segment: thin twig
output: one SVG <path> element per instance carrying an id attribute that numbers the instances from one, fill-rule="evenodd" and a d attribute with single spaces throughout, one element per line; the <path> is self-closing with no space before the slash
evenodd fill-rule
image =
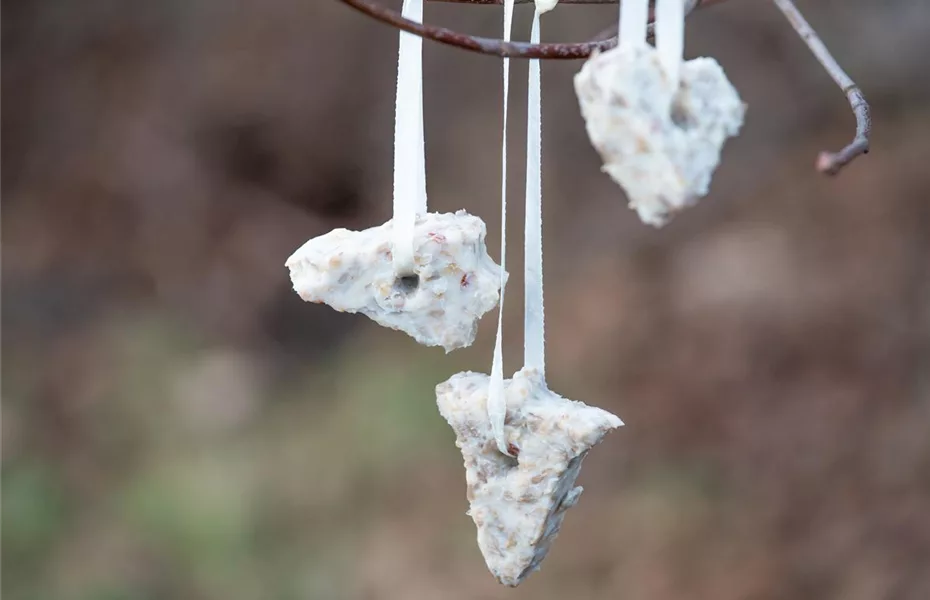
<path id="1" fill-rule="evenodd" d="M 825 174 L 834 175 L 858 156 L 869 152 L 869 138 L 871 130 L 871 121 L 869 105 L 857 84 L 852 80 L 836 61 L 814 30 L 804 18 L 791 0 L 773 0 L 777 7 L 781 10 L 797 33 L 803 39 L 817 59 L 846 95 L 856 119 L 856 133 L 852 142 L 836 153 L 824 151 L 819 154 L 816 163 L 817 170 Z"/>
<path id="2" fill-rule="evenodd" d="M 399 13 L 383 6 L 372 0 L 338 0 L 373 18 L 407 32 L 441 43 L 484 54 L 514 58 L 561 59 L 579 59 L 586 58 L 596 51 L 604 51 L 617 45 L 616 35 L 606 39 L 599 39 L 578 43 L 550 43 L 532 44 L 521 42 L 505 42 L 499 39 L 477 37 L 461 33 L 448 29 L 420 23 L 406 19 Z M 618 0 L 561 0 L 563 4 L 616 4 Z M 500 0 L 431 0 L 436 1 L 488 5 L 501 4 Z M 693 0 L 689 4 L 689 8 L 698 8 L 722 2 L 726 0 Z M 514 0 L 519 3 L 527 3 L 532 0 Z"/>

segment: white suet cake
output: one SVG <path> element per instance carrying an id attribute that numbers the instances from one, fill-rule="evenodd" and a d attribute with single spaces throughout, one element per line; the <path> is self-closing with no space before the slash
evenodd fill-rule
<path id="1" fill-rule="evenodd" d="M 286 262 L 294 289 L 304 301 L 327 304 L 339 312 L 362 313 L 381 325 L 408 333 L 419 343 L 429 346 L 442 346 L 447 352 L 470 345 L 474 340 L 479 319 L 498 304 L 500 293 L 501 269 L 488 254 L 485 242 L 486 226 L 481 219 L 462 211 L 454 213 L 417 215 L 413 238 L 415 273 L 404 277 L 396 275 L 392 261 L 392 222 L 360 231 L 337 229 L 306 242 Z"/>
<path id="2" fill-rule="evenodd" d="M 620 46 L 591 57 L 573 79 L 589 138 L 604 162 L 603 170 L 626 191 L 630 206 L 637 211 L 642 221 L 658 227 L 666 223 L 672 215 L 707 194 L 712 176 L 720 160 L 721 148 L 727 139 L 738 134 L 744 119 L 745 106 L 719 64 L 713 58 L 697 58 L 680 64 L 680 86 L 675 86 L 661 64 L 658 50 L 648 45 Z"/>
<path id="3" fill-rule="evenodd" d="M 454 430 L 465 464 L 469 514 L 476 524 L 478 544 L 489 569 L 498 581 L 509 586 L 516 586 L 539 567 L 559 531 L 566 510 L 576 503 L 583 489 L 574 485 L 585 456 L 611 430 L 624 425 L 620 419 L 607 411 L 563 398 L 548 389 L 542 375 L 535 369 L 525 368 L 504 382 L 507 406 L 505 436 L 514 459 L 499 452 L 489 421 L 487 406 L 490 378 L 484 374 L 469 372 L 459 373 L 436 387 L 437 403 L 441 414 Z"/>

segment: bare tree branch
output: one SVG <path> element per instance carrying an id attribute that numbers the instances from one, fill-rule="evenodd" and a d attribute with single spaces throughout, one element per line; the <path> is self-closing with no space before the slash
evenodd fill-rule
<path id="1" fill-rule="evenodd" d="M 871 120 L 869 106 L 859 87 L 839 65 L 816 33 L 799 11 L 791 0 L 773 0 L 777 7 L 781 10 L 797 33 L 804 41 L 817 59 L 846 95 L 855 116 L 857 125 L 854 140 L 837 153 L 824 151 L 819 154 L 816 163 L 818 171 L 833 176 L 858 156 L 869 152 L 869 138 L 871 130 Z"/>
<path id="2" fill-rule="evenodd" d="M 532 44 L 521 42 L 505 42 L 499 39 L 479 37 L 461 33 L 448 29 L 420 23 L 406 19 L 398 12 L 383 6 L 372 0 L 339 0 L 370 17 L 399 29 L 441 43 L 484 54 L 514 58 L 563 59 L 580 59 L 589 57 L 593 52 L 607 50 L 617 45 L 616 34 L 606 39 L 599 39 L 578 43 L 550 43 Z M 433 1 L 482 5 L 501 5 L 503 0 L 430 0 Z M 564 4 L 617 4 L 619 0 L 560 0 Z M 705 6 L 722 2 L 726 0 L 690 0 L 687 12 Z M 514 0 L 518 3 L 529 3 L 533 0 Z"/>
<path id="3" fill-rule="evenodd" d="M 383 6 L 375 0 L 339 0 L 351 7 L 376 20 L 407 32 L 441 43 L 483 54 L 505 57 L 531 59 L 583 59 L 598 51 L 609 50 L 617 45 L 617 31 L 616 24 L 598 34 L 591 40 L 579 43 L 549 43 L 533 44 L 473 36 L 449 29 L 409 20 L 396 11 Z M 859 155 L 868 153 L 871 122 L 869 106 L 860 89 L 838 64 L 816 33 L 797 9 L 792 0 L 773 0 L 825 69 L 847 96 L 857 122 L 856 134 L 852 142 L 838 152 L 820 152 L 816 164 L 818 171 L 830 175 L 836 174 Z M 504 0 L 427 0 L 431 2 L 455 3 L 473 5 L 502 5 Z M 686 15 L 696 9 L 720 3 L 727 0 L 688 0 Z M 618 4 L 620 0 L 560 0 L 560 4 L 581 5 L 604 4 Z M 653 16 L 650 12 L 649 38 L 653 35 Z M 535 0 L 513 0 L 518 4 L 529 4 Z"/>

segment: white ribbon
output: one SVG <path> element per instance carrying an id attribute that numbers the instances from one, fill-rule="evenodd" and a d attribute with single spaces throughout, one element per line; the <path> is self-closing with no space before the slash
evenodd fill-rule
<path id="1" fill-rule="evenodd" d="M 529 64 L 528 92 L 525 243 L 525 308 L 524 331 L 524 367 L 537 369 L 544 378 L 545 372 L 544 316 L 542 263 L 541 164 L 541 79 L 539 59 L 530 59 Z M 504 289 L 502 277 L 499 320 L 489 388 L 488 411 L 491 428 L 500 452 L 510 455 L 504 429 L 506 414 L 506 401 L 503 376 L 502 341 L 502 324 Z M 506 225 L 506 139 L 509 60 L 504 58 L 504 116 L 503 149 L 501 262 L 502 274 L 505 263 Z M 540 38 L 540 15 L 556 6 L 553 0 L 537 0 L 530 41 L 536 45 Z M 509 41 L 512 20 L 513 0 L 505 0 L 504 39 Z"/>
<path id="2" fill-rule="evenodd" d="M 685 0 L 656 0 L 655 27 L 656 46 L 660 60 L 675 89 L 678 89 L 680 69 L 683 58 L 684 42 Z"/>
<path id="3" fill-rule="evenodd" d="M 505 289 L 506 240 L 507 144 L 507 124 L 509 89 L 509 58 L 504 57 L 503 62 L 503 114 L 501 212 L 501 247 L 500 266 L 501 270 L 500 291 L 498 323 L 490 378 L 487 408 L 491 427 L 499 450 L 503 453 L 509 455 L 504 430 L 504 424 L 506 417 L 506 400 L 503 375 L 502 332 Z M 504 0 L 504 13 L 503 40 L 510 41 L 511 35 L 514 0 Z"/>
<path id="4" fill-rule="evenodd" d="M 399 39 L 397 89 L 395 115 L 394 171 L 392 238 L 393 267 L 397 275 L 409 275 L 415 273 L 414 254 L 414 231 L 417 214 L 427 212 L 423 107 L 422 37 L 401 31 Z M 404 0 L 402 15 L 411 20 L 423 22 L 423 0 Z"/>
<path id="5" fill-rule="evenodd" d="M 545 371 L 544 315 L 543 288 L 541 162 L 541 80 L 539 59 L 532 59 L 529 63 L 528 96 L 525 220 L 525 308 L 524 331 L 524 367 L 537 369 L 544 377 Z M 530 43 L 539 43 L 541 10 L 537 9 L 534 14 Z"/>
<path id="6" fill-rule="evenodd" d="M 556 6 L 558 0 L 535 0 L 535 7 L 539 14 L 542 14 L 551 10 Z"/>
<path id="7" fill-rule="evenodd" d="M 645 45 L 648 25 L 648 14 L 649 0 L 621 0 L 619 15 L 619 43 L 626 47 L 641 46 Z"/>

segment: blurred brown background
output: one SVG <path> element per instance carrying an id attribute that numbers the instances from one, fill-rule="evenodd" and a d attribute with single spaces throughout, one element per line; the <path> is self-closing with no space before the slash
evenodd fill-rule
<path id="1" fill-rule="evenodd" d="M 434 404 L 433 386 L 461 369 L 489 369 L 495 319 L 485 318 L 475 346 L 446 356 L 365 319 L 304 303 L 291 291 L 284 261 L 304 240 L 337 227 L 364 228 L 389 218 L 397 33 L 335 2 L 320 0 L 3 1 L 3 320 L 3 596 L 9 600 L 290 599 L 665 599 L 922 600 L 930 599 L 930 107 L 930 10 L 924 0 L 806 0 L 799 6 L 873 103 L 874 150 L 834 180 L 814 173 L 816 151 L 842 147 L 855 130 L 846 101 L 770 2 L 735 0 L 698 12 L 688 23 L 688 53 L 717 57 L 750 106 L 743 134 L 728 144 L 708 198 L 659 231 L 640 224 L 588 145 L 571 84 L 577 61 L 544 64 L 544 139 L 549 381 L 554 391 L 617 412 L 628 424 L 591 453 L 579 482 L 587 488 L 541 571 L 515 591 L 501 587 L 486 573 L 468 516 L 461 458 Z M 500 62 L 428 42 L 424 45 L 430 201 L 436 211 L 466 208 L 487 220 L 493 256 L 499 242 Z M 511 299 L 506 309 L 506 370 L 517 370 L 522 359 L 521 252 L 526 63 L 513 66 Z M 543 19 L 544 39 L 581 41 L 610 24 L 616 8 L 565 6 Z M 500 8 L 428 4 L 429 21 L 490 37 L 499 33 Z M 526 40 L 531 9 L 519 7 L 515 32 Z"/>

